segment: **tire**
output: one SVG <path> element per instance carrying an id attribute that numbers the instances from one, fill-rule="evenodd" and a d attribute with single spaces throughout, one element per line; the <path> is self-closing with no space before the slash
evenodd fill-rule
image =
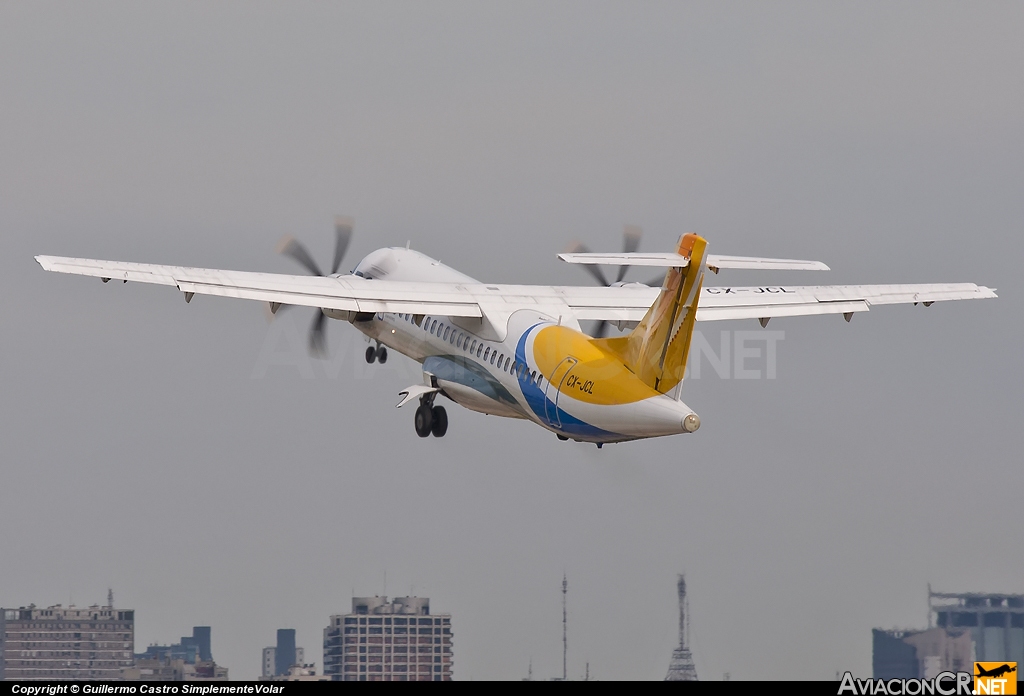
<path id="1" fill-rule="evenodd" d="M 366 349 L 365 356 L 366 362 L 371 364 L 375 361 L 376 357 L 376 352 L 375 347 L 371 346 Z"/>
<path id="2" fill-rule="evenodd" d="M 387 362 L 388 355 L 387 350 L 384 346 L 381 346 L 376 357 L 379 363 L 383 365 Z"/>
<path id="3" fill-rule="evenodd" d="M 416 409 L 414 420 L 415 431 L 419 437 L 423 438 L 427 437 L 431 434 L 433 422 L 433 416 L 431 408 L 425 405 L 421 405 Z"/>
<path id="4" fill-rule="evenodd" d="M 444 436 L 448 427 L 448 419 L 446 411 L 444 407 L 438 406 L 433 408 L 431 432 L 434 436 L 439 438 Z"/>

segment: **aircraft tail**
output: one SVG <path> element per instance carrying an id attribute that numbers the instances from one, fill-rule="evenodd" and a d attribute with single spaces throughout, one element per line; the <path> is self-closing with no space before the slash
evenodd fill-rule
<path id="1" fill-rule="evenodd" d="M 667 272 L 658 297 L 643 319 L 631 333 L 625 336 L 594 341 L 607 349 L 619 355 L 628 368 L 649 386 L 661 393 L 667 393 L 682 381 L 689 352 L 699 298 L 705 271 L 707 241 L 696 234 L 688 233 L 680 239 L 676 253 L 689 259 L 687 267 L 672 267 Z"/>

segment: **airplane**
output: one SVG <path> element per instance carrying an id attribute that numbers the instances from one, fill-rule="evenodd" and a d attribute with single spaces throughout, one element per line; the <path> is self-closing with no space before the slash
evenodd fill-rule
<path id="1" fill-rule="evenodd" d="M 310 351 L 323 354 L 325 318 L 347 321 L 370 339 L 365 361 L 384 363 L 390 348 L 422 364 L 423 382 L 401 390 L 398 408 L 418 399 L 413 426 L 418 437 L 444 437 L 449 426 L 446 409 L 434 403 L 438 395 L 475 412 L 531 421 L 563 440 L 603 444 L 697 432 L 702 421 L 680 398 L 695 321 L 757 319 L 762 327 L 775 317 L 840 314 L 849 322 L 853 315 L 879 305 L 912 303 L 929 307 L 933 302 L 997 297 L 993 289 L 969 283 L 883 285 L 792 286 L 704 286 L 707 273 L 723 270 L 830 270 L 821 261 L 709 255 L 707 241 L 695 233 L 682 234 L 674 251 L 666 253 L 638 253 L 640 229 L 628 225 L 621 253 L 592 253 L 578 242 L 558 258 L 589 270 L 603 287 L 493 284 L 479 281 L 406 246 L 377 249 L 361 259 L 349 275 L 338 272 L 352 236 L 351 218 L 335 219 L 335 252 L 330 272 L 324 274 L 307 250 L 295 239 L 285 238 L 277 251 L 303 264 L 311 276 L 209 269 L 48 256 L 34 257 L 46 271 L 173 286 L 190 302 L 198 294 L 266 302 L 273 314 L 284 306 L 308 306 L 318 310 L 310 334 Z M 652 284 L 622 281 L 630 265 L 664 269 L 661 280 Z M 609 282 L 599 266 L 619 266 L 615 282 Z M 580 322 L 600 322 L 593 336 L 583 332 Z M 605 338 L 609 324 L 629 333 Z"/>
<path id="2" fill-rule="evenodd" d="M 975 662 L 977 673 L 973 676 L 982 677 L 992 677 L 997 678 L 1016 671 L 1016 667 L 1015 665 L 1011 667 L 1008 663 L 992 669 L 988 671 Z"/>

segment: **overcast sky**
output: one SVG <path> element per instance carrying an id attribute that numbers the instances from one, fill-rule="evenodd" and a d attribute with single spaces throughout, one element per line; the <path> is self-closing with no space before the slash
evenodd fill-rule
<path id="1" fill-rule="evenodd" d="M 101 603 L 112 586 L 118 606 L 136 609 L 136 650 L 212 625 L 213 656 L 237 678 L 254 678 L 278 627 L 290 627 L 320 669 L 323 626 L 360 594 L 416 592 L 453 617 L 456 679 L 512 678 L 561 675 L 561 574 L 569 577 L 569 675 L 637 679 L 663 679 L 676 639 L 675 574 L 688 573 L 694 658 L 701 679 L 833 678 L 837 670 L 871 673 L 871 627 L 924 626 L 928 590 L 1024 592 L 1021 453 L 1024 220 L 1024 6 L 1018 3 L 517 3 L 1 3 L 0 8 L 0 436 L 0 606 Z M 384 369 L 361 364 L 362 337 L 348 325 L 330 321 L 331 362 L 307 364 L 302 351 L 310 310 L 294 310 L 269 324 L 259 304 L 198 296 L 189 306 L 171 289 L 43 273 L 31 256 L 49 254 L 293 273 L 298 267 L 273 253 L 282 234 L 297 235 L 327 264 L 334 214 L 353 215 L 357 229 L 345 268 L 376 247 L 406 243 L 484 281 L 584 284 L 588 276 L 554 258 L 570 238 L 617 251 L 624 222 L 644 226 L 646 250 L 668 250 L 681 232 L 701 232 L 716 253 L 822 259 L 833 271 L 785 276 L 723 271 L 719 283 L 975 282 L 999 289 L 999 300 L 877 308 L 846 323 L 836 316 L 781 319 L 776 380 L 721 379 L 708 367 L 682 391 L 703 422 L 696 435 L 604 447 L 562 442 L 538 427 L 450 408 L 445 439 L 416 438 L 411 409 L 395 410 L 399 389 L 419 380 L 415 364 L 394 354 Z M 700 326 L 711 346 L 727 331 L 759 329 L 754 321 Z"/>

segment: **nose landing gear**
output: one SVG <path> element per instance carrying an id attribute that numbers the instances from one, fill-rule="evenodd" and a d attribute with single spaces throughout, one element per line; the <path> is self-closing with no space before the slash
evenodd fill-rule
<path id="1" fill-rule="evenodd" d="M 432 434 L 439 438 L 446 434 L 448 426 L 448 419 L 446 411 L 443 406 L 433 406 L 433 394 L 421 396 L 420 405 L 415 412 L 414 421 L 415 431 L 419 437 L 426 438 Z"/>
<path id="2" fill-rule="evenodd" d="M 388 356 L 386 347 L 379 343 L 377 343 L 376 347 L 370 346 L 366 349 L 365 356 L 366 362 L 370 364 L 377 362 L 383 365 L 387 362 L 387 358 Z"/>

